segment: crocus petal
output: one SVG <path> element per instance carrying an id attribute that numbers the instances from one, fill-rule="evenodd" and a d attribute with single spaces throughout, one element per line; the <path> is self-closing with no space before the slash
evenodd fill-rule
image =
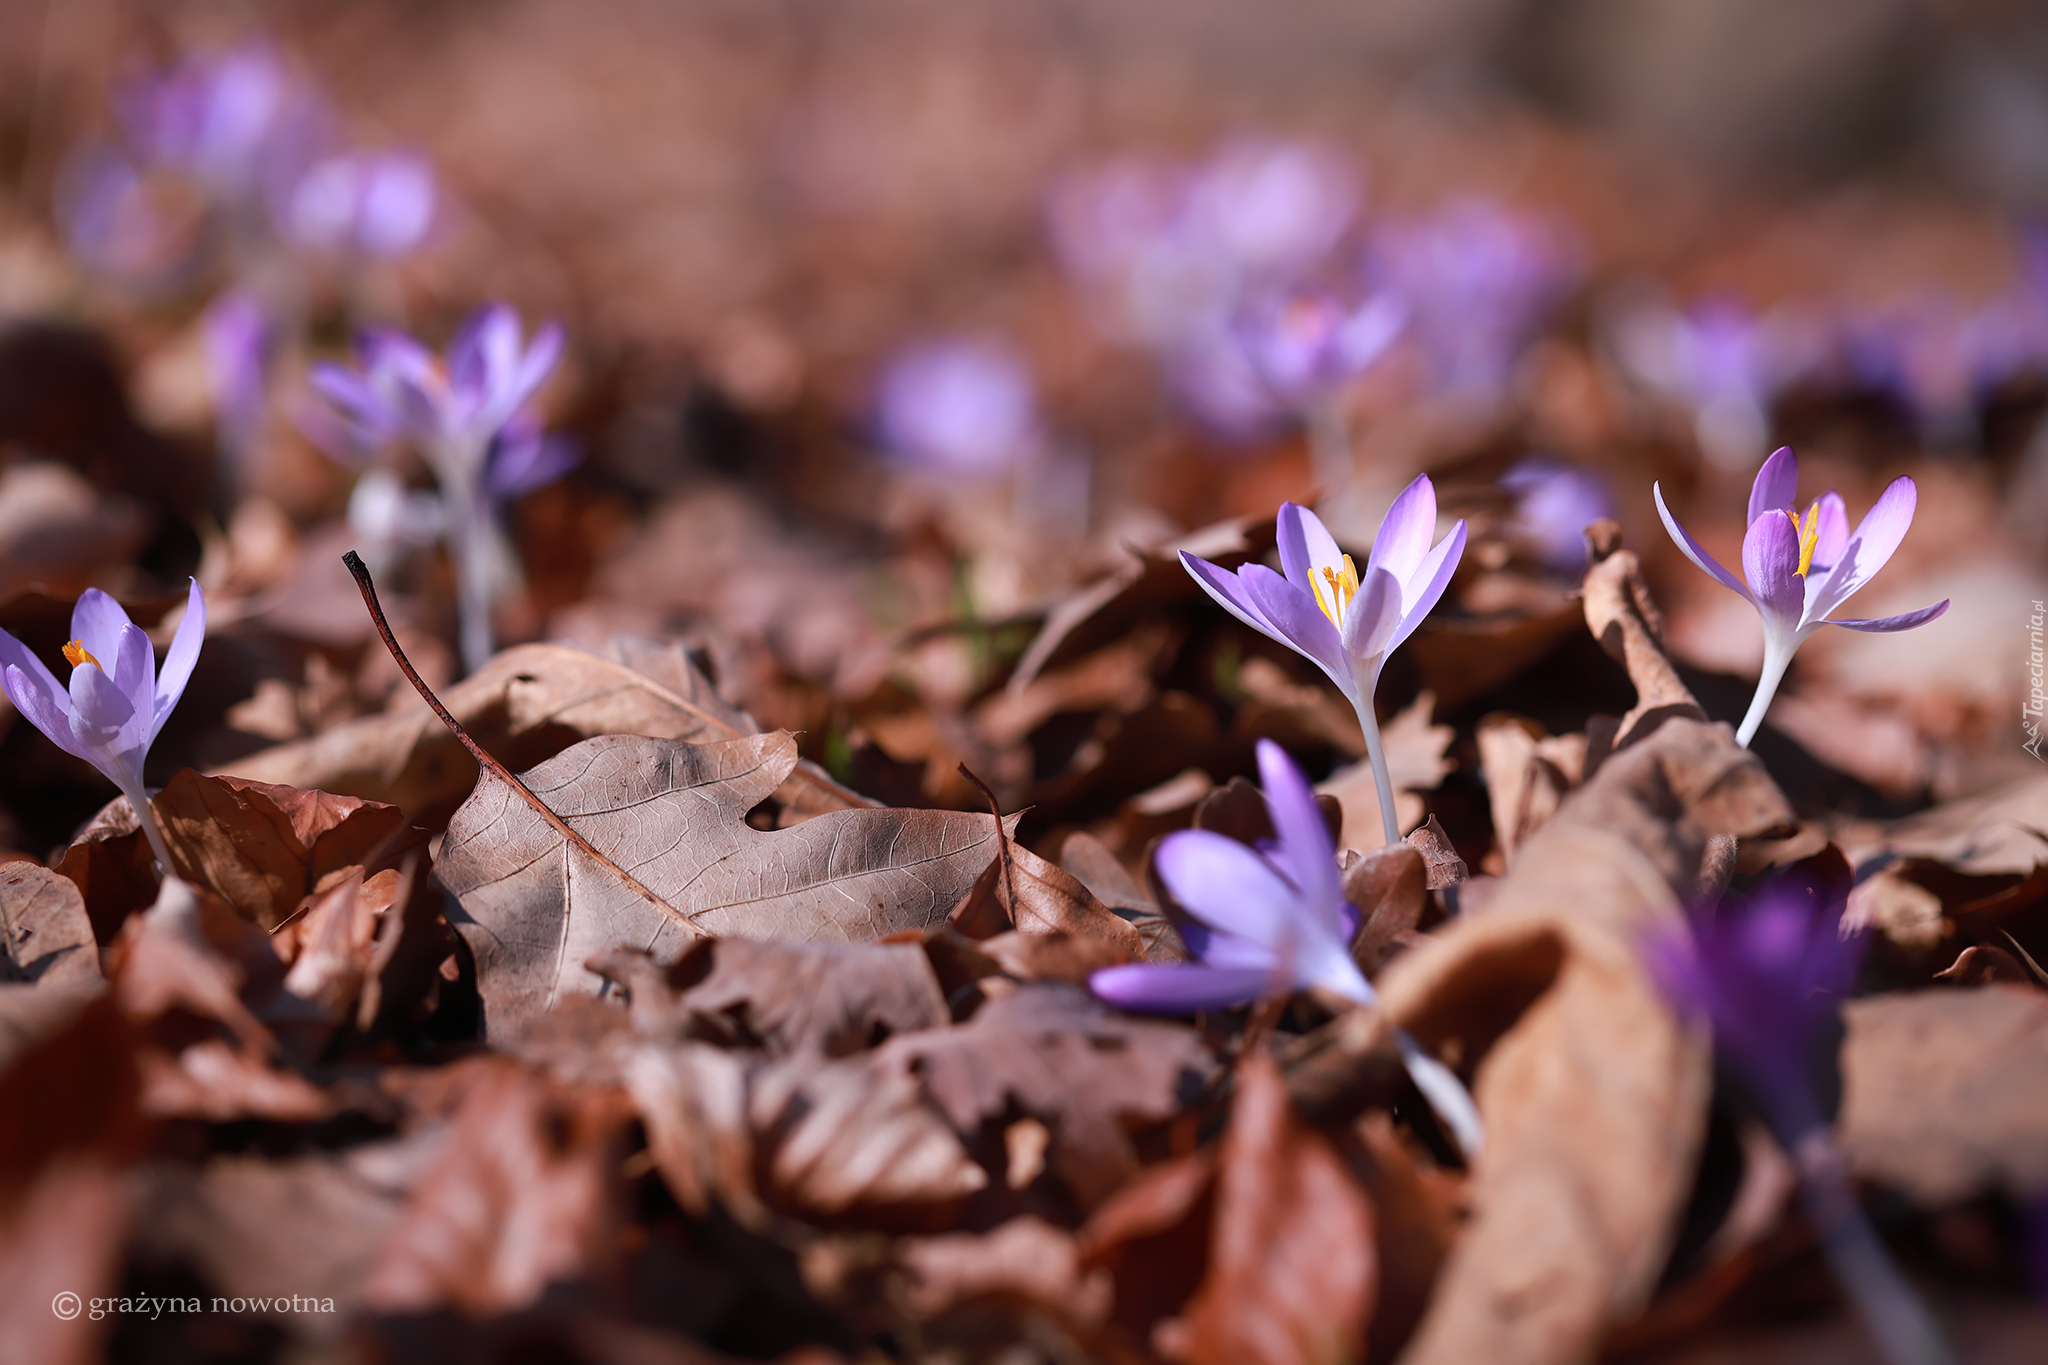
<path id="1" fill-rule="evenodd" d="M 1788 511 L 1794 509 L 1797 485 L 1797 461 L 1790 447 L 1781 447 L 1765 461 L 1755 478 L 1748 506 L 1748 522 L 1753 524 L 1768 511 Z"/>
<path id="2" fill-rule="evenodd" d="M 1653 484 L 1653 498 L 1667 531 L 1680 550 L 1698 567 L 1747 600 L 1754 602 L 1755 598 L 1744 584 L 1712 557 L 1675 519 L 1662 498 L 1660 486 Z"/>
<path id="3" fill-rule="evenodd" d="M 1461 519 L 1437 546 L 1410 582 L 1412 593 L 1404 594 L 1405 611 L 1387 647 L 1389 652 L 1408 639 L 1440 601 L 1460 562 L 1467 539 L 1467 523 Z"/>
<path id="4" fill-rule="evenodd" d="M 1290 643 L 1252 602 L 1238 575 L 1186 551 L 1180 551 L 1180 558 L 1185 569 L 1213 599 L 1241 622 L 1283 643 Z"/>
<path id="5" fill-rule="evenodd" d="M 308 378 L 312 388 L 342 413 L 345 419 L 369 433 L 374 441 L 386 439 L 395 425 L 393 416 L 364 377 L 349 369 L 331 362 L 318 362 L 311 367 Z"/>
<path id="6" fill-rule="evenodd" d="M 1307 594 L 1270 569 L 1258 564 L 1249 564 L 1239 571 L 1239 580 L 1253 605 L 1275 628 L 1275 637 L 1319 665 L 1339 686 L 1349 691 L 1354 671 L 1349 657 L 1345 654 L 1338 629 Z"/>
<path id="7" fill-rule="evenodd" d="M 74 668 L 70 684 L 72 734 L 87 748 L 105 749 L 112 746 L 135 711 L 133 702 L 102 669 L 87 664 Z"/>
<path id="8" fill-rule="evenodd" d="M 1208 925 L 1276 952 L 1300 938 L 1300 894 L 1251 848 L 1210 830 L 1183 830 L 1164 837 L 1155 854 L 1155 866 L 1167 888 L 1184 908 Z"/>
<path id="9" fill-rule="evenodd" d="M 1911 524 L 1917 501 L 1917 488 L 1910 476 L 1893 480 L 1861 520 L 1828 577 L 1813 607 L 1816 615 L 1825 616 L 1867 582 L 1893 555 Z"/>
<path id="10" fill-rule="evenodd" d="M 1394 501 L 1383 519 L 1369 556 L 1368 567 L 1384 568 L 1404 583 L 1411 578 L 1429 551 L 1436 520 L 1436 500 L 1432 483 L 1426 475 L 1418 475 Z"/>
<path id="11" fill-rule="evenodd" d="M 1286 987 L 1288 983 L 1274 972 L 1251 969 L 1214 968 L 1196 964 L 1130 964 L 1098 970 L 1090 976 L 1090 989 L 1101 999 L 1130 1010 L 1166 1014 L 1185 1014 L 1246 1004 Z"/>
<path id="12" fill-rule="evenodd" d="M 1744 540 L 1743 560 L 1745 574 L 1760 609 L 1782 621 L 1797 625 L 1805 608 L 1805 582 L 1797 573 L 1799 553 L 1798 534 L 1789 516 L 1774 512 L 1759 518 L 1751 524 Z"/>
<path id="13" fill-rule="evenodd" d="M 122 633 L 132 625 L 129 616 L 112 597 L 100 590 L 89 588 L 78 597 L 71 619 L 71 639 L 78 641 L 108 669 L 114 669 L 122 645 Z"/>
<path id="14" fill-rule="evenodd" d="M 189 681 L 206 632 L 206 608 L 204 596 L 195 578 L 190 581 L 187 609 L 178 626 L 155 682 L 151 722 L 145 743 L 152 742 L 181 697 Z"/>
<path id="15" fill-rule="evenodd" d="M 1343 899 L 1333 840 L 1310 785 L 1277 743 L 1262 738 L 1256 748 L 1262 786 L 1279 843 L 1278 861 L 1296 883 L 1303 907 L 1333 940 L 1340 940 L 1343 930 Z"/>
<path id="16" fill-rule="evenodd" d="M 450 343 L 447 354 L 450 383 L 465 407 L 473 411 L 482 407 L 511 384 L 517 368 L 520 342 L 518 316 L 508 304 L 492 304 L 477 309 L 466 319 Z"/>
<path id="17" fill-rule="evenodd" d="M 1837 492 L 1831 490 L 1819 500 L 1819 509 L 1816 515 L 1816 547 L 1809 569 L 1809 580 L 1821 576 L 1838 562 L 1849 539 L 1849 531 L 1844 502 Z"/>
<path id="18" fill-rule="evenodd" d="M 1930 622 L 1943 614 L 1949 606 L 1949 600 L 1945 599 L 1938 604 L 1906 613 L 1883 618 L 1867 619 L 1829 619 L 1823 623 L 1866 632 L 1891 632 L 1912 629 Z"/>
<path id="19" fill-rule="evenodd" d="M 10 663 L 5 670 L 8 695 L 22 715 L 55 744 L 75 756 L 97 762 L 77 738 L 72 725 L 72 704 L 68 691 L 53 697 L 27 676 L 22 668 Z"/>
<path id="20" fill-rule="evenodd" d="M 1359 589 L 1345 611 L 1341 641 L 1343 650 L 1355 663 L 1386 653 L 1391 647 L 1390 642 L 1401 620 L 1401 584 L 1384 568 L 1369 565 Z"/>
<path id="21" fill-rule="evenodd" d="M 12 672 L 18 671 L 23 675 L 19 685 L 22 689 L 39 691 L 53 703 L 68 703 L 68 691 L 45 664 L 8 632 L 0 629 L 0 670 L 6 671 L 10 679 L 8 686 L 9 695 L 19 709 L 23 706 L 11 677 Z"/>
<path id="22" fill-rule="evenodd" d="M 524 353 L 512 382 L 509 400 L 513 408 L 523 405 L 542 384 L 558 362 L 565 343 L 564 328 L 558 323 L 549 323 L 538 331 Z"/>
<path id="23" fill-rule="evenodd" d="M 1285 578 L 1300 589 L 1313 595 L 1313 585 L 1319 570 L 1324 567 L 1337 568 L 1342 564 L 1342 553 L 1322 522 L 1310 509 L 1288 502 L 1281 505 L 1276 520 L 1276 537 Z"/>

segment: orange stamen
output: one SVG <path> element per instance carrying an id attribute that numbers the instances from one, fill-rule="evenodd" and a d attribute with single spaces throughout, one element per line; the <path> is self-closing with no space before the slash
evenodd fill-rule
<path id="1" fill-rule="evenodd" d="M 104 670 L 104 666 L 84 646 L 82 641 L 74 640 L 65 645 L 62 652 L 67 661 L 75 668 L 84 664 L 91 664 Z"/>

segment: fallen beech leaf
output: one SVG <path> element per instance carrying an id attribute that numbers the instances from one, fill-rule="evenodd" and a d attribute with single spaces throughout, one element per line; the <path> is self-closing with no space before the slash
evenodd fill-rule
<path id="1" fill-rule="evenodd" d="M 904 1239 L 895 1252 L 902 1279 L 890 1295 L 899 1308 L 914 1318 L 927 1321 L 978 1299 L 999 1298 L 1036 1306 L 1073 1323 L 1088 1324 L 1099 1320 L 1107 1309 L 1109 1284 L 1106 1274 L 1083 1275 L 1073 1234 L 1029 1214 L 1007 1221 L 988 1233 L 967 1233 Z"/>
<path id="2" fill-rule="evenodd" d="M 607 734 L 628 734 L 709 744 L 759 732 L 749 717 L 723 700 L 679 646 L 657 651 L 630 641 L 616 641 L 609 657 L 562 645 L 532 644 L 507 648 L 474 674 L 446 690 L 441 700 L 476 741 L 515 772 L 530 768 L 581 740 Z M 476 781 L 477 764 L 426 707 L 409 701 L 391 713 L 348 722 L 315 737 L 266 749 L 227 766 L 243 778 L 365 798 L 398 806 L 417 822 L 432 823 L 463 800 Z M 869 804 L 807 761 L 793 765 L 775 794 L 786 820 Z"/>
<path id="3" fill-rule="evenodd" d="M 2032 986 L 1997 983 L 1977 987 L 1892 994 L 1852 1001 L 1843 1008 L 1846 1033 L 1841 1052 L 1843 1099 L 1836 1127 L 1844 1160 L 1854 1174 L 1901 1190 L 1923 1204 L 1939 1207 L 1996 1188 L 2026 1199 L 2048 1191 L 2048 994 Z"/>
<path id="4" fill-rule="evenodd" d="M 994 856 L 997 824 L 992 817 L 924 810 L 863 809 L 831 812 L 784 830 L 750 828 L 745 815 L 783 782 L 797 762 L 794 739 L 779 732 L 707 745 L 624 735 L 588 739 L 523 776 L 526 787 L 613 864 L 609 869 L 562 836 L 505 782 L 486 778 L 452 821 L 435 871 L 460 904 L 448 916 L 474 955 L 487 1032 L 524 1028 L 564 992 L 599 994 L 604 983 L 584 962 L 613 948 L 632 948 L 672 962 L 698 934 L 843 942 L 866 940 L 938 922 Z"/>
<path id="5" fill-rule="evenodd" d="M 775 1055 L 804 1050 L 837 1057 L 877 1045 L 891 1035 L 947 1025 L 951 1019 L 927 954 L 917 944 L 809 944 L 731 938 L 698 940 L 666 969 L 642 955 L 615 954 L 596 960 L 599 971 L 628 985 L 635 1028 L 644 1037 L 700 1038 L 726 1047 L 760 1049 Z"/>
<path id="6" fill-rule="evenodd" d="M 1469 870 L 1435 816 L 1431 816 L 1406 836 L 1405 841 L 1422 855 L 1425 871 L 1425 884 L 1429 890 L 1440 890 L 1469 880 Z"/>
<path id="7" fill-rule="evenodd" d="M 551 1283 L 587 1278 L 601 1270 L 615 1250 L 622 1195 L 616 1170 L 628 1107 L 621 1092 L 563 1086 L 511 1062 L 492 1060 L 472 1079 L 427 1170 L 421 1173 L 363 1282 L 362 1299 L 371 1310 L 419 1313 L 443 1306 L 482 1316 L 531 1305 Z"/>
<path id="8" fill-rule="evenodd" d="M 1713 834 L 1753 835 L 1789 822 L 1790 810 L 1755 758 L 1734 745 L 1726 727 L 1669 717 L 1652 735 L 1611 758 L 1530 838 L 1481 917 L 1458 920 L 1392 962 L 1379 981 L 1384 1018 L 1432 1047 L 1454 1040 L 1487 1128 L 1487 1147 L 1473 1178 L 1474 1217 L 1451 1256 L 1404 1361 L 1425 1365 L 1481 1360 L 1523 1365 L 1584 1359 L 1608 1324 L 1639 1312 L 1662 1266 L 1690 1189 L 1710 1085 L 1707 1040 L 1683 1028 L 1644 968 L 1639 945 L 1646 935 L 1680 931 L 1682 906 Z M 1370 1015 L 1331 1026 L 1359 1032 L 1362 1063 L 1380 1036 Z"/>
<path id="9" fill-rule="evenodd" d="M 1217 1153 L 1213 1145 L 1144 1169 L 1097 1206 L 1076 1238 L 1082 1268 L 1107 1270 L 1114 1286 L 1107 1335 L 1126 1354 L 1148 1347 L 1154 1324 L 1179 1312 L 1194 1293 L 1207 1270 L 1211 1239 L 1207 1233 L 1214 1219 Z"/>
<path id="10" fill-rule="evenodd" d="M 1183 1357 L 1191 1365 L 1336 1365 L 1360 1359 L 1378 1285 L 1373 1212 L 1368 1198 L 1327 1139 L 1296 1116 L 1277 1067 L 1264 1051 L 1254 1051 L 1238 1066 L 1236 1091 L 1221 1149 L 1217 1201 L 1208 1272 L 1186 1312 Z"/>
<path id="11" fill-rule="evenodd" d="M 404 813 L 392 806 L 324 792 L 255 782 L 245 779 L 208 777 L 186 768 L 177 773 L 152 802 L 170 848 L 175 871 L 186 880 L 211 889 L 265 929 L 273 930 L 297 913 L 307 897 L 326 890 L 367 863 L 388 857 L 406 827 Z"/>
<path id="12" fill-rule="evenodd" d="M 2017 780 L 1975 796 L 1947 802 L 1893 822 L 1846 822 L 1836 833 L 1836 840 L 1856 867 L 1888 854 L 1896 858 L 1922 858 L 1940 862 L 1958 873 L 1973 876 L 2028 876 L 2048 858 L 2048 783 L 2048 775 Z"/>
<path id="13" fill-rule="evenodd" d="M 717 1203 L 747 1226 L 761 1226 L 766 1216 L 754 1184 L 752 1135 L 748 1127 L 746 1065 L 741 1059 L 715 1047 L 692 1043 L 636 1045 L 623 1064 L 625 1080 L 637 1114 L 647 1133 L 650 1152 L 671 1194 L 682 1207 L 701 1218 Z"/>
<path id="14" fill-rule="evenodd" d="M 1077 877 L 1003 835 L 998 855 L 974 882 L 948 918 L 967 938 L 990 939 L 1013 930 L 1028 937 L 1057 935 L 1092 941 L 1102 966 L 1142 959 L 1146 947 L 1136 928 L 1102 904 Z"/>
<path id="15" fill-rule="evenodd" d="M 1427 900 L 1426 858 L 1412 843 L 1405 843 L 1382 847 L 1357 859 L 1344 873 L 1343 897 L 1360 911 L 1361 925 L 1351 948 L 1369 977 L 1375 974 L 1416 929 Z"/>
<path id="16" fill-rule="evenodd" d="M 1482 719 L 1477 726 L 1476 741 L 1486 782 L 1501 871 L 1511 864 L 1517 847 L 1554 813 L 1564 796 L 1578 784 L 1584 765 L 1586 742 L 1585 735 L 1547 736 L 1537 722 L 1497 712 Z"/>
<path id="17" fill-rule="evenodd" d="M 63 985 L 101 981 L 97 949 L 83 896 L 73 881 L 34 863 L 16 862 L 0 865 L 0 954 L 0 980 Z"/>

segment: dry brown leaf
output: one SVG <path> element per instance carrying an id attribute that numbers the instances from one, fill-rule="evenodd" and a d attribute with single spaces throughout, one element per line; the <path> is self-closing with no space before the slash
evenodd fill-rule
<path id="1" fill-rule="evenodd" d="M 991 1231 L 904 1239 L 894 1254 L 900 1273 L 890 1295 L 900 1310 L 917 1319 L 933 1319 L 964 1304 L 991 1298 L 1037 1306 L 1073 1323 L 1086 1324 L 1098 1321 L 1107 1309 L 1109 1285 L 1105 1274 L 1083 1275 L 1073 1234 L 1028 1214 L 1005 1222 Z"/>
<path id="2" fill-rule="evenodd" d="M 1899 1189 L 1926 1205 L 1950 1204 L 1994 1188 L 2028 1199 L 2048 1190 L 2048 994 L 2030 985 L 1995 983 L 1979 987 L 1891 994 L 1852 1001 L 1843 1010 L 1847 1030 L 1841 1053 L 1843 1100 L 1836 1127 L 1844 1160 L 1854 1174 Z"/>
<path id="3" fill-rule="evenodd" d="M 1416 929 L 1428 897 L 1424 855 L 1410 843 L 1403 843 L 1366 853 L 1344 871 L 1343 897 L 1358 909 L 1362 921 L 1351 948 L 1368 976 L 1376 975 L 1383 964 L 1405 944 Z"/>
<path id="4" fill-rule="evenodd" d="M 1406 1359 L 1420 1365 L 1482 1360 L 1520 1365 L 1583 1359 L 1608 1324 L 1638 1311 L 1655 1283 L 1685 1202 L 1704 1125 L 1710 1077 L 1705 1039 L 1683 1029 L 1641 963 L 1641 937 L 1676 930 L 1710 835 L 1753 835 L 1789 822 L 1790 810 L 1753 756 L 1735 747 L 1725 728 L 1672 717 L 1646 739 L 1611 759 L 1528 841 L 1482 917 L 1461 920 L 1391 963 L 1379 982 L 1385 1015 L 1423 1042 L 1478 1066 L 1472 1089 L 1487 1126 L 1487 1148 L 1474 1173 L 1474 1218 L 1452 1255 Z"/>
<path id="5" fill-rule="evenodd" d="M 564 993 L 600 994 L 604 982 L 583 964 L 613 949 L 633 949 L 670 962 L 699 934 L 837 942 L 868 940 L 938 922 L 995 855 L 997 823 L 992 817 L 924 810 L 863 809 L 829 812 L 791 828 L 764 832 L 747 824 L 747 813 L 781 786 L 797 762 L 795 742 L 779 732 L 707 745 L 630 736 L 606 736 L 581 743 L 525 775 L 524 784 L 615 866 L 606 867 L 560 835 L 523 798 L 497 779 L 484 780 L 452 821 L 436 871 L 459 903 L 448 916 L 472 951 L 488 1032 L 523 1029 Z"/>
<path id="6" fill-rule="evenodd" d="M 640 955 L 615 954 L 596 962 L 603 974 L 628 985 L 635 1030 L 648 1038 L 695 1038 L 731 1048 L 761 1049 L 773 1055 L 806 1050 L 834 1058 L 877 1045 L 892 1035 L 947 1025 L 951 1019 L 928 955 L 916 943 L 808 944 L 731 938 L 697 940 L 667 969 Z"/>
<path id="7" fill-rule="evenodd" d="M 420 1174 L 363 1281 L 363 1302 L 384 1312 L 418 1312 L 447 1307 L 481 1316 L 528 1307 L 552 1283 L 577 1280 L 600 1270 L 615 1251 L 622 1193 L 617 1173 L 623 1129 L 630 1111 L 621 1092 L 562 1086 L 509 1061 L 491 1060 L 471 1081 L 429 1167 Z"/>
<path id="8" fill-rule="evenodd" d="M 1979 795 L 1948 802 L 1893 822 L 1845 822 L 1834 836 L 1854 865 L 1861 866 L 1879 857 L 1920 858 L 1940 862 L 1957 873 L 1970 876 L 2027 876 L 2048 859 L 2048 776 L 2020 779 Z"/>
<path id="9" fill-rule="evenodd" d="M 607 734 L 630 734 L 707 744 L 759 733 L 751 719 L 725 701 L 678 645 L 663 649 L 615 640 L 610 657 L 562 645 L 538 644 L 511 647 L 444 693 L 441 700 L 483 748 L 515 772 L 534 766 L 581 740 Z M 477 764 L 424 705 L 410 700 L 391 713 L 348 722 L 316 737 L 275 747 L 229 764 L 224 770 L 254 780 L 343 794 L 400 806 L 412 819 L 430 824 L 460 803 L 476 783 Z M 795 763 L 776 793 L 785 821 L 871 803 L 841 787 L 812 763 Z"/>
<path id="10" fill-rule="evenodd" d="M 1022 936 L 1057 936 L 1089 942 L 1101 966 L 1142 959 L 1146 948 L 1137 928 L 1101 903 L 1080 879 L 1004 835 L 998 855 L 980 875 L 948 917 L 956 929 L 969 938 L 987 940 L 1013 931 Z"/>
<path id="11" fill-rule="evenodd" d="M 1188 1309 L 1177 1353 L 1191 1365 L 1340 1365 L 1361 1358 L 1378 1285 L 1373 1211 L 1369 1200 L 1329 1141 L 1297 1117 L 1277 1067 L 1267 1054 L 1255 1050 L 1241 1064 L 1220 1156 L 1218 1193 L 1208 1272 Z"/>
<path id="12" fill-rule="evenodd" d="M 702 1217 L 718 1204 L 748 1226 L 759 1226 L 766 1216 L 755 1187 L 752 1134 L 748 1126 L 748 1087 L 745 1062 L 722 1049 L 697 1043 L 645 1044 L 634 1047 L 623 1063 L 624 1078 L 637 1115 L 646 1131 L 650 1152 L 670 1192 L 684 1209 Z"/>
<path id="13" fill-rule="evenodd" d="M 14 862 L 0 866 L 0 980 L 60 985 L 100 982 L 98 952 L 82 893 L 70 879 L 30 862 Z"/>
<path id="14" fill-rule="evenodd" d="M 1517 846 L 1554 813 L 1564 796 L 1578 784 L 1584 765 L 1586 744 L 1585 735 L 1547 736 L 1535 721 L 1498 712 L 1480 720 L 1475 736 L 1486 782 L 1500 864 L 1497 869 L 1489 858 L 1488 868 L 1500 871 L 1511 865 Z"/>
<path id="15" fill-rule="evenodd" d="M 1107 1335 L 1124 1356 L 1150 1347 L 1153 1325 L 1178 1313 L 1195 1292 L 1207 1269 L 1215 1204 L 1217 1149 L 1211 1145 L 1143 1170 L 1096 1207 L 1076 1239 L 1083 1270 L 1106 1270 L 1114 1286 Z"/>

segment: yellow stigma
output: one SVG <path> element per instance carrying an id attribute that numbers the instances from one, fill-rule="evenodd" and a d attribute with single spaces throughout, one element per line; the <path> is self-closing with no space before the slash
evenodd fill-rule
<path id="1" fill-rule="evenodd" d="M 1803 525 L 1798 515 L 1788 509 L 1785 513 L 1792 521 L 1799 543 L 1800 555 L 1796 573 L 1803 577 L 1808 574 L 1817 545 L 1818 535 L 1817 513 L 1819 505 L 1817 501 L 1807 509 Z"/>
<path id="2" fill-rule="evenodd" d="M 1355 565 L 1350 555 L 1344 554 L 1341 573 L 1336 568 L 1326 567 L 1319 571 L 1320 581 L 1317 574 L 1312 573 L 1311 582 L 1317 604 L 1330 621 L 1341 630 L 1344 611 L 1359 587 Z M 1326 583 L 1329 591 L 1326 598 L 1324 590 Z"/>
<path id="3" fill-rule="evenodd" d="M 91 664 L 104 670 L 104 666 L 84 646 L 82 641 L 74 640 L 65 645 L 62 652 L 67 661 L 75 668 L 84 664 Z"/>

